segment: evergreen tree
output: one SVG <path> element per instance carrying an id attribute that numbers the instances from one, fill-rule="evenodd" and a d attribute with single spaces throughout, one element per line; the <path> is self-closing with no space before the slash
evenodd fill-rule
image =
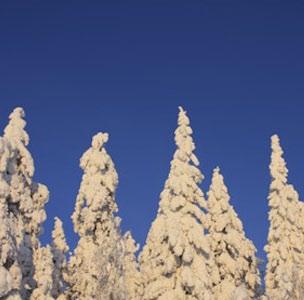
<path id="1" fill-rule="evenodd" d="M 208 207 L 208 235 L 210 242 L 211 250 L 214 254 L 214 258 L 219 277 L 213 284 L 213 289 L 216 300 L 233 300 L 237 298 L 236 295 L 246 294 L 247 299 L 254 299 L 257 288 L 260 282 L 256 256 L 255 257 L 256 250 L 252 242 L 246 238 L 241 222 L 233 208 L 229 202 L 230 198 L 224 179 L 220 172 L 219 168 L 216 168 L 213 173 L 212 182 L 208 194 L 207 209 Z"/>
<path id="2" fill-rule="evenodd" d="M 0 299 L 21 300 L 20 293 L 22 276 L 21 269 L 19 265 L 17 244 L 15 240 L 15 236 L 13 220 L 8 211 L 7 202 L 9 195 L 9 189 L 7 181 L 5 179 L 7 167 L 7 164 L 10 152 L 7 148 L 4 140 L 0 137 L 0 218 L 1 222 L 0 231 Z"/>
<path id="3" fill-rule="evenodd" d="M 205 205 L 204 195 L 198 185 L 204 178 L 198 168 L 199 162 L 193 152 L 195 148 L 191 135 L 192 131 L 189 120 L 184 110 L 180 108 L 178 120 L 178 127 L 175 132 L 175 140 L 177 149 L 171 162 L 171 169 L 163 191 L 160 196 L 160 202 L 157 216 L 152 225 L 148 235 L 146 243 L 140 256 L 140 263 L 144 286 L 144 300 L 176 300 L 213 299 L 210 292 L 211 284 L 209 269 L 212 263 L 208 240 L 204 234 L 205 226 L 205 215 L 202 209 Z"/>
<path id="4" fill-rule="evenodd" d="M 56 300 L 52 296 L 52 292 L 54 288 L 53 283 L 54 285 L 53 278 L 54 266 L 52 253 L 49 244 L 45 247 L 39 247 L 34 250 L 34 257 L 35 271 L 34 278 L 37 284 L 31 295 L 30 300 Z"/>
<path id="5" fill-rule="evenodd" d="M 44 206 L 48 199 L 48 191 L 45 185 L 33 182 L 34 168 L 33 160 L 30 153 L 27 149 L 29 141 L 29 137 L 25 129 L 26 123 L 24 119 L 25 114 L 22 108 L 17 108 L 9 115 L 9 122 L 4 130 L 3 143 L 6 149 L 1 158 L 1 170 L 2 174 L 1 179 L 1 186 L 6 192 L 6 196 L 2 199 L 4 207 L 6 207 L 14 237 L 14 244 L 17 250 L 17 258 L 18 262 L 14 262 L 15 272 L 20 266 L 22 275 L 21 279 L 20 292 L 22 299 L 28 299 L 32 291 L 35 287 L 35 282 L 33 278 L 34 267 L 33 262 L 33 251 L 39 247 L 39 242 L 38 237 L 42 230 L 42 224 L 46 218 Z"/>
<path id="6" fill-rule="evenodd" d="M 138 265 L 135 254 L 138 250 L 139 246 L 135 242 L 130 232 L 127 232 L 124 236 L 124 250 L 125 248 L 124 255 L 124 270 L 125 284 L 127 291 L 127 300 L 141 300 L 143 291 L 141 278 Z"/>
<path id="7" fill-rule="evenodd" d="M 72 216 L 75 231 L 79 234 L 80 239 L 69 264 L 69 279 L 71 299 L 80 299 L 121 300 L 126 299 L 123 277 L 123 242 L 119 228 L 120 219 L 115 216 L 118 210 L 115 200 L 115 193 L 118 182 L 118 177 L 112 160 L 105 150 L 104 145 L 108 140 L 108 134 L 104 133 L 99 133 L 92 138 L 92 145 L 83 155 L 80 161 L 80 165 L 84 172 L 78 195 L 76 201 L 75 210 Z"/>
<path id="8" fill-rule="evenodd" d="M 271 139 L 271 145 L 272 149 L 270 169 L 271 177 L 270 192 L 268 197 L 270 210 L 269 215 L 270 226 L 268 236 L 268 243 L 265 247 L 268 259 L 265 279 L 266 293 L 269 298 L 278 300 L 293 299 L 294 291 L 296 284 L 294 277 L 299 277 L 301 269 L 303 271 L 303 232 L 301 228 L 302 221 L 301 218 L 301 206 L 298 194 L 295 190 L 292 185 L 288 184 L 287 176 L 288 172 L 285 161 L 282 156 L 283 152 L 279 142 L 279 137 L 275 134 Z"/>
<path id="9" fill-rule="evenodd" d="M 51 247 L 54 265 L 53 278 L 53 289 L 52 294 L 55 299 L 64 294 L 66 290 L 66 283 L 63 276 L 67 273 L 66 267 L 67 269 L 66 255 L 69 250 L 69 248 L 66 242 L 65 236 L 61 219 L 55 217 L 54 230 L 52 231 L 52 235 L 53 241 Z"/>

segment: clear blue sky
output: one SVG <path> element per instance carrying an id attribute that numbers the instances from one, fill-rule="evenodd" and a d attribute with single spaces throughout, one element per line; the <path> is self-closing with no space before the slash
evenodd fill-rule
<path id="1" fill-rule="evenodd" d="M 47 208 L 48 217 L 42 241 L 48 241 L 55 214 L 63 219 L 68 240 L 72 246 L 76 241 L 70 220 L 81 177 L 79 158 L 90 144 L 91 136 L 100 130 L 111 133 L 107 149 L 115 162 L 120 178 L 117 197 L 123 230 L 131 229 L 137 241 L 143 244 L 150 225 L 156 214 L 159 196 L 168 173 L 169 165 L 174 149 L 173 132 L 176 126 L 177 108 L 180 104 L 189 112 L 202 170 L 206 177 L 202 185 L 204 192 L 208 190 L 212 170 L 217 164 L 221 167 L 231 194 L 231 201 L 242 220 L 248 236 L 253 240 L 259 251 L 259 256 L 264 257 L 262 249 L 267 237 L 267 197 L 269 181 L 268 167 L 270 154 L 269 139 L 274 132 L 280 135 L 290 171 L 290 181 L 303 196 L 304 138 L 304 83 L 304 1 L 247 1 L 214 0 L 202 1 L 28 1 L 2 0 L 0 6 L 0 126 L 5 126 L 9 112 L 16 106 L 23 106 L 27 112 L 28 130 L 31 137 L 30 149 L 35 160 L 36 170 L 35 178 L 49 187 L 51 195 Z"/>

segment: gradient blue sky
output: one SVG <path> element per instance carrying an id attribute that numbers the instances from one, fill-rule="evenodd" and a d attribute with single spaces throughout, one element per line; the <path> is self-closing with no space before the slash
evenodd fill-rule
<path id="1" fill-rule="evenodd" d="M 220 165 L 231 195 L 231 201 L 242 220 L 248 236 L 253 240 L 259 251 L 259 256 L 264 257 L 263 248 L 267 235 L 267 197 L 269 181 L 268 167 L 270 154 L 269 139 L 274 132 L 280 135 L 290 173 L 290 181 L 303 196 L 304 142 L 303 135 L 304 97 L 304 1 L 247 1 L 214 0 L 202 1 L 28 1 L 2 0 L 0 6 L 0 127 L 5 126 L 9 112 L 16 106 L 23 106 L 27 112 L 28 130 L 31 137 L 30 149 L 35 160 L 36 170 L 35 178 L 49 187 L 51 195 L 47 208 L 48 219 L 45 225 L 46 232 L 42 237 L 43 242 L 48 241 L 55 214 L 63 219 L 69 243 L 75 245 L 76 240 L 70 219 L 81 176 L 78 159 L 90 144 L 91 136 L 100 130 L 110 132 L 108 150 L 116 164 L 120 179 L 117 197 L 123 230 L 131 229 L 137 241 L 143 244 L 150 225 L 156 214 L 159 196 L 168 173 L 169 165 L 174 149 L 173 132 L 176 126 L 177 106 L 183 105 L 190 116 L 202 172 L 206 177 L 202 185 L 204 192 L 208 190 L 212 169 Z"/>

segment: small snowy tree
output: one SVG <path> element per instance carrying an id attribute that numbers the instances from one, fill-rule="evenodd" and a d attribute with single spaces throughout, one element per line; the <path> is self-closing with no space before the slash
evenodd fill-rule
<path id="1" fill-rule="evenodd" d="M 42 230 L 42 224 L 46 217 L 44 206 L 48 199 L 48 190 L 44 185 L 33 182 L 34 168 L 33 160 L 30 153 L 26 147 L 29 142 L 29 137 L 24 128 L 26 124 L 24 119 L 25 114 L 22 108 L 17 108 L 9 115 L 9 122 L 4 131 L 3 142 L 8 150 L 5 151 L 1 158 L 2 176 L 2 185 L 7 190 L 7 194 L 5 198 L 6 205 L 10 219 L 11 226 L 13 229 L 15 242 L 18 253 L 18 262 L 15 266 L 19 265 L 22 271 L 22 280 L 20 290 L 22 299 L 27 299 L 35 285 L 33 278 L 34 265 L 33 264 L 33 249 L 37 249 L 39 245 L 38 237 Z"/>
<path id="2" fill-rule="evenodd" d="M 130 232 L 127 232 L 124 236 L 124 250 L 125 248 L 124 255 L 124 270 L 125 284 L 127 291 L 127 300 L 141 300 L 143 291 L 141 278 L 138 265 L 135 254 L 138 250 L 139 246 L 135 242 Z"/>
<path id="3" fill-rule="evenodd" d="M 220 277 L 213 283 L 213 288 L 215 299 L 220 300 L 251 299 L 255 298 L 256 290 L 260 282 L 256 256 L 255 257 L 256 250 L 252 242 L 246 238 L 241 222 L 233 208 L 229 203 L 230 197 L 222 175 L 221 176 L 219 168 L 216 168 L 213 173 L 212 182 L 208 194 L 207 209 L 208 207 L 208 235 L 216 266 Z"/>
<path id="4" fill-rule="evenodd" d="M 193 152 L 195 148 L 191 135 L 192 131 L 189 120 L 184 110 L 180 108 L 178 120 L 178 127 L 175 132 L 175 140 L 177 149 L 171 162 L 171 169 L 163 191 L 160 196 L 160 202 L 157 216 L 152 225 L 148 235 L 146 243 L 140 256 L 140 264 L 144 287 L 144 300 L 189 300 L 202 299 L 207 300 L 212 298 L 211 291 L 211 283 L 209 269 L 211 265 L 209 243 L 204 233 L 205 227 L 205 215 L 202 209 L 205 205 L 204 195 L 198 185 L 204 178 L 198 168 L 199 162 Z"/>
<path id="5" fill-rule="evenodd" d="M 52 231 L 52 235 L 53 241 L 51 247 L 54 265 L 53 278 L 53 287 L 52 296 L 56 299 L 61 295 L 63 295 L 66 289 L 66 283 L 64 279 L 64 274 L 67 272 L 66 267 L 67 269 L 66 255 L 69 250 L 69 248 L 66 242 L 65 235 L 63 229 L 62 221 L 56 216 L 54 226 L 54 230 Z"/>
<path id="6" fill-rule="evenodd" d="M 271 145 L 272 149 L 270 169 L 271 177 L 270 192 L 268 197 L 270 210 L 269 215 L 270 226 L 268 236 L 268 243 L 265 247 L 268 259 L 265 278 L 266 294 L 269 298 L 278 300 L 293 299 L 294 290 L 298 284 L 294 281 L 294 277 L 303 278 L 301 272 L 303 272 L 303 232 L 301 226 L 303 222 L 301 219 L 301 206 L 298 194 L 295 190 L 292 185 L 288 184 L 287 176 L 288 172 L 285 161 L 282 156 L 283 152 L 280 145 L 278 136 L 274 135 L 271 139 Z"/>
<path id="7" fill-rule="evenodd" d="M 80 239 L 72 257 L 69 263 L 69 275 L 70 293 L 72 299 L 89 299 L 112 300 L 121 300 L 126 299 L 123 278 L 123 241 L 120 233 L 119 226 L 120 220 L 115 216 L 118 210 L 115 200 L 115 193 L 118 182 L 118 177 L 112 160 L 105 150 L 104 145 L 108 140 L 108 134 L 104 133 L 99 133 L 92 138 L 92 145 L 83 155 L 80 161 L 80 165 L 84 172 L 78 195 L 76 201 L 75 210 L 72 216 L 75 231 L 79 234 Z"/>
<path id="8" fill-rule="evenodd" d="M 56 300 L 52 297 L 53 283 L 53 277 L 54 267 L 53 258 L 50 246 L 49 245 L 45 247 L 39 247 L 34 250 L 34 256 L 35 272 L 34 277 L 36 281 L 37 285 L 33 291 L 30 298 L 32 300 Z"/>

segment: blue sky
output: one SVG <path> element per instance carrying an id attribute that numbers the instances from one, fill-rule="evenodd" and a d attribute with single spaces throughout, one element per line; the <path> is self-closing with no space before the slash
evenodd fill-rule
<path id="1" fill-rule="evenodd" d="M 248 236 L 253 240 L 259 251 L 259 256 L 264 257 L 263 248 L 267 235 L 267 197 L 269 182 L 270 135 L 276 133 L 280 134 L 290 172 L 289 179 L 303 196 L 304 142 L 303 138 L 304 92 L 304 61 L 303 56 L 304 38 L 304 3 L 300 1 L 232 1 L 228 0 L 180 1 L 27 1 L 3 0 L 0 5 L 0 127 L 5 126 L 9 112 L 16 106 L 23 106 L 27 113 L 28 129 L 31 139 L 30 149 L 35 160 L 36 170 L 35 179 L 46 184 L 52 193 L 47 208 L 48 218 L 42 240 L 48 242 L 54 215 L 62 217 L 69 244 L 75 245 L 76 240 L 70 220 L 82 173 L 78 165 L 81 154 L 89 147 L 92 135 L 99 131 L 110 132 L 110 140 L 107 148 L 116 165 L 120 179 L 117 197 L 123 230 L 131 229 L 137 241 L 143 244 L 150 225 L 156 214 L 159 196 L 168 173 L 170 160 L 174 151 L 173 133 L 176 126 L 178 105 L 182 105 L 190 116 L 202 172 L 206 176 L 201 188 L 207 192 L 213 167 L 220 165 L 231 195 L 231 201 L 242 220 Z"/>

